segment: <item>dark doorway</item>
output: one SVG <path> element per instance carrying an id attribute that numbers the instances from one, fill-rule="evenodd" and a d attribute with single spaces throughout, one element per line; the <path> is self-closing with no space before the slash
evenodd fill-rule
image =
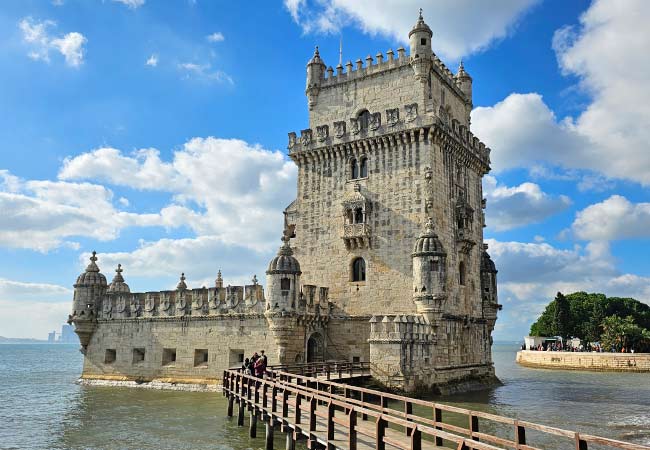
<path id="1" fill-rule="evenodd" d="M 312 334 L 308 340 L 307 347 L 307 362 L 320 362 L 324 361 L 324 341 L 323 336 L 317 332 Z"/>

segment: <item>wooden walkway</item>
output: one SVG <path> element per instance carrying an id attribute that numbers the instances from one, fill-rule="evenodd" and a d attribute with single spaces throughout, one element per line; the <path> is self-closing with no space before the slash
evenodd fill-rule
<path id="1" fill-rule="evenodd" d="M 495 415 L 344 384 L 333 380 L 344 380 L 363 375 L 365 367 L 358 363 L 353 367 L 346 366 L 342 370 L 339 363 L 333 363 L 325 372 L 302 368 L 303 372 L 314 376 L 299 375 L 270 368 L 265 379 L 245 375 L 237 370 L 224 371 L 223 392 L 228 399 L 228 416 L 233 416 L 235 403 L 238 407 L 237 424 L 244 427 L 247 411 L 249 416 L 249 432 L 251 437 L 257 437 L 258 420 L 265 424 L 266 450 L 273 450 L 275 430 L 285 433 L 286 450 L 294 450 L 296 440 L 306 439 L 309 449 L 381 450 L 390 449 L 414 450 L 444 448 L 487 450 L 514 449 L 518 450 L 565 449 L 586 450 L 590 448 L 611 448 L 633 450 L 650 450 L 650 447 L 589 435 Z M 556 440 L 544 446 L 533 446 L 527 439 L 527 431 L 536 437 L 549 436 Z M 431 414 L 427 417 L 420 412 L 428 409 Z M 414 404 L 420 414 L 414 414 Z M 484 428 L 494 432 L 480 432 Z M 464 417 L 460 423 L 458 417 Z"/>

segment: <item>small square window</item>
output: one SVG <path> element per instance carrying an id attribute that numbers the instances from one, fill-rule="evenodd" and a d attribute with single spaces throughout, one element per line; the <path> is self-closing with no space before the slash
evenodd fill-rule
<path id="1" fill-rule="evenodd" d="M 360 361 L 360 357 L 358 356 L 353 356 L 352 361 L 354 363 L 359 363 Z"/>
<path id="2" fill-rule="evenodd" d="M 145 349 L 143 348 L 134 348 L 133 351 L 133 356 L 132 363 L 135 364 L 139 363 L 144 362 L 145 358 Z"/>
<path id="3" fill-rule="evenodd" d="M 229 367 L 239 367 L 244 361 L 244 355 L 245 353 L 243 349 L 230 349 L 229 352 L 229 359 L 228 363 Z"/>
<path id="4" fill-rule="evenodd" d="M 206 349 L 195 349 L 194 358 L 194 367 L 207 367 L 208 365 L 208 350 Z"/>
<path id="5" fill-rule="evenodd" d="M 170 365 L 176 362 L 176 349 L 174 348 L 164 348 L 163 351 L 162 361 L 162 365 Z"/>
<path id="6" fill-rule="evenodd" d="M 115 362 L 116 360 L 116 350 L 114 349 L 106 349 L 105 354 L 105 359 L 104 363 L 107 364 L 111 364 Z"/>
<path id="7" fill-rule="evenodd" d="M 421 45 L 426 45 L 426 38 L 421 38 Z"/>

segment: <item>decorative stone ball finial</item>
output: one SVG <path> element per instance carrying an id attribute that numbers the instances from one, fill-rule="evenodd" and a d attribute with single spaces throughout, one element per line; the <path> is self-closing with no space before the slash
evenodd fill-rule
<path id="1" fill-rule="evenodd" d="M 257 275 L 253 275 L 252 281 L 253 285 L 257 285 L 258 284 L 258 280 L 256 276 Z"/>
<path id="2" fill-rule="evenodd" d="M 430 216 L 426 221 L 425 226 L 425 232 L 428 234 L 430 234 L 434 232 L 434 225 L 433 220 Z"/>
<path id="3" fill-rule="evenodd" d="M 421 8 L 419 8 L 419 19 L 423 19 L 423 9 Z"/>
<path id="4" fill-rule="evenodd" d="M 98 252 L 94 251 L 93 250 L 92 255 L 89 259 L 90 259 L 90 262 L 86 268 L 86 272 L 98 272 L 100 271 L 97 265 L 96 266 L 96 262 L 98 259 L 96 255 L 97 253 Z"/>
<path id="5" fill-rule="evenodd" d="M 117 269 L 115 271 L 119 274 L 121 274 L 123 271 L 121 264 L 118 263 Z"/>
<path id="6" fill-rule="evenodd" d="M 92 253 L 92 257 L 91 255 L 90 260 L 94 263 L 99 259 L 96 256 L 97 252 L 93 250 Z"/>
<path id="7" fill-rule="evenodd" d="M 182 273 L 180 279 L 179 284 L 178 282 L 177 289 L 179 290 L 183 290 L 187 288 L 187 286 L 185 282 L 186 279 L 184 273 Z"/>

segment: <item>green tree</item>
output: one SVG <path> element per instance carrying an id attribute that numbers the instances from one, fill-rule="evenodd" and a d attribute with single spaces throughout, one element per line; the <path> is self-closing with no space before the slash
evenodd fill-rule
<path id="1" fill-rule="evenodd" d="M 628 351 L 632 350 L 644 352 L 650 348 L 650 331 L 636 324 L 633 316 L 629 316 L 622 318 L 616 315 L 612 315 L 605 318 L 602 323 L 603 331 L 601 338 L 601 343 L 607 351 L 613 348 L 618 351 L 624 348 Z"/>
<path id="2" fill-rule="evenodd" d="M 552 330 L 554 335 L 563 337 L 567 337 L 572 330 L 570 307 L 569 302 L 565 296 L 562 293 L 558 292 L 554 301 L 555 303 L 555 311 Z"/>

